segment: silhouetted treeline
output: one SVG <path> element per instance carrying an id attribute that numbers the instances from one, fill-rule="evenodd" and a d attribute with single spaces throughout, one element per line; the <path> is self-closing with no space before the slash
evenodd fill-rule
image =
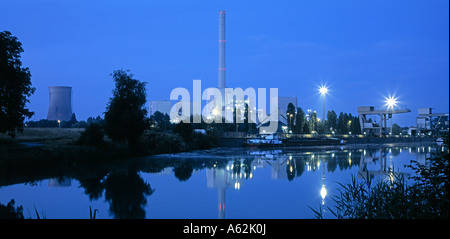
<path id="1" fill-rule="evenodd" d="M 334 110 L 328 111 L 327 115 L 326 120 L 319 118 L 317 112 L 309 110 L 306 112 L 299 106 L 296 111 L 294 105 L 289 103 L 286 116 L 288 127 L 290 131 L 295 134 L 309 134 L 315 132 L 321 134 L 361 134 L 361 129 L 358 115 L 353 116 L 350 112 L 349 114 L 340 112 L 338 116 Z"/>
<path id="2" fill-rule="evenodd" d="M 90 117 L 85 121 L 77 121 L 76 117 L 74 112 L 70 121 L 60 121 L 59 124 L 57 120 L 52 120 L 42 119 L 38 121 L 28 121 L 25 123 L 26 127 L 35 128 L 59 128 L 57 127 L 64 128 L 85 128 L 91 123 L 97 123 L 104 124 L 104 120 L 99 116 L 98 115 L 95 119 L 94 117 Z"/>

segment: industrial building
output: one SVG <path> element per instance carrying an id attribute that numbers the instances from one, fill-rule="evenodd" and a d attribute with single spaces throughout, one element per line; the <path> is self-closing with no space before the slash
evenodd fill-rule
<path id="1" fill-rule="evenodd" d="M 225 109 L 235 106 L 242 109 L 244 103 L 247 103 L 247 101 L 241 102 L 236 102 L 232 100 L 225 102 L 225 98 L 232 99 L 231 97 L 226 97 L 225 92 L 226 87 L 227 89 L 226 72 L 226 50 L 225 52 L 226 44 L 226 34 L 225 28 L 226 24 L 225 20 L 226 12 L 222 10 L 219 13 L 219 37 L 218 42 L 219 46 L 218 63 L 218 81 L 217 88 L 221 91 L 223 99 L 222 100 L 222 117 L 226 117 L 226 113 Z M 288 121 L 286 114 L 289 103 L 292 103 L 296 109 L 298 105 L 297 101 L 297 97 L 278 97 L 278 121 L 280 124 L 287 125 Z M 165 100 L 161 100 L 157 101 L 150 101 L 150 115 L 154 114 L 156 111 L 160 111 L 162 113 L 170 115 L 171 108 L 175 105 L 175 101 Z M 260 121 L 260 117 L 256 117 L 256 123 L 261 124 L 266 123 L 267 119 L 274 119 L 267 117 L 269 118 Z M 191 115 L 193 111 L 192 102 L 190 102 L 190 106 Z M 180 117 L 177 119 L 173 119 L 174 122 L 180 122 Z M 262 111 L 258 109 L 257 114 L 263 113 Z M 257 109 L 249 109 L 251 111 Z M 243 121 L 243 115 L 242 118 Z"/>
<path id="2" fill-rule="evenodd" d="M 66 86 L 49 86 L 49 105 L 47 119 L 49 120 L 70 121 L 72 116 L 72 96 L 71 91 L 72 93 L 72 87 Z"/>
<path id="3" fill-rule="evenodd" d="M 447 113 L 433 113 L 432 108 L 419 108 L 418 111 L 418 115 L 416 118 L 417 125 L 416 132 L 417 133 L 430 135 L 435 134 L 439 134 L 443 132 L 448 132 L 449 130 L 449 114 Z"/>
<path id="4" fill-rule="evenodd" d="M 357 110 L 358 110 L 359 119 L 361 128 L 361 134 L 381 136 L 385 135 L 392 134 L 392 127 L 393 123 L 392 118 L 394 114 L 405 113 L 411 112 L 412 111 L 404 107 L 403 108 L 397 107 L 385 107 L 363 106 L 358 106 Z M 380 117 L 379 123 L 369 122 L 367 117 L 371 115 L 376 115 Z M 387 125 L 387 122 L 390 118 L 390 126 Z"/>

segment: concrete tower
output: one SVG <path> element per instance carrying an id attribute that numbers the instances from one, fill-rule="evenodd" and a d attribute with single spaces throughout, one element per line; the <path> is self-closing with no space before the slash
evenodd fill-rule
<path id="1" fill-rule="evenodd" d="M 70 121 L 72 114 L 71 95 L 71 91 L 72 87 L 62 86 L 49 86 L 49 106 L 47 118 L 49 120 L 53 120 Z"/>
<path id="2" fill-rule="evenodd" d="M 219 11 L 219 69 L 218 84 L 218 88 L 222 90 L 226 88 L 226 74 L 225 53 L 225 11 Z"/>

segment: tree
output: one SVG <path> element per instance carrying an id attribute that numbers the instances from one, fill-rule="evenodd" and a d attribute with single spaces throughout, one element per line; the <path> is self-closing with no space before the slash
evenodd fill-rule
<path id="1" fill-rule="evenodd" d="M 151 126 L 158 129 L 161 131 L 171 130 L 172 128 L 172 124 L 170 121 L 170 117 L 168 114 L 164 114 L 159 111 L 157 111 L 152 115 L 150 117 L 150 121 L 153 126 Z"/>
<path id="2" fill-rule="evenodd" d="M 351 126 L 351 130 L 352 134 L 360 134 L 361 132 L 361 130 L 359 118 L 358 116 L 354 116 L 352 120 Z"/>
<path id="3" fill-rule="evenodd" d="M 337 125 L 337 115 L 335 111 L 333 109 L 332 111 L 328 111 L 327 116 L 327 130 L 336 131 Z"/>
<path id="4" fill-rule="evenodd" d="M 305 123 L 305 114 L 302 108 L 298 107 L 297 110 L 297 112 L 295 120 L 294 133 L 299 134 L 305 133 L 303 131 L 303 130 Z"/>
<path id="5" fill-rule="evenodd" d="M 16 132 L 23 132 L 25 118 L 30 118 L 35 114 L 25 107 L 30 100 L 26 97 L 30 97 L 35 91 L 36 88 L 32 87 L 30 70 L 26 67 L 22 67 L 22 63 L 20 59 L 20 54 L 24 51 L 21 44 L 16 37 L 11 35 L 12 34 L 7 31 L 0 32 L 0 133 L 8 133 L 11 137 L 15 137 Z"/>
<path id="6" fill-rule="evenodd" d="M 289 103 L 287 108 L 286 115 L 287 121 L 289 128 L 289 130 L 292 130 L 293 128 L 293 123 L 295 119 L 295 114 L 296 114 L 295 110 L 295 106 L 291 103 Z"/>
<path id="7" fill-rule="evenodd" d="M 303 134 L 310 134 L 311 132 L 310 127 L 309 129 L 309 124 L 307 123 L 305 123 L 303 127 Z"/>
<path id="8" fill-rule="evenodd" d="M 146 118 L 147 110 L 143 108 L 146 101 L 146 94 L 145 83 L 139 81 L 133 78 L 133 75 L 126 73 L 129 71 L 117 70 L 111 74 L 115 82 L 115 88 L 113 92 L 113 97 L 110 99 L 105 112 L 105 132 L 109 138 L 117 142 L 126 142 L 130 146 L 136 145 L 140 137 L 149 126 L 149 120 Z"/>
<path id="9" fill-rule="evenodd" d="M 339 117 L 337 121 L 337 131 L 341 134 L 347 134 L 349 131 L 348 132 L 349 126 L 348 124 L 349 118 L 347 114 L 347 113 L 340 112 Z"/>
<path id="10" fill-rule="evenodd" d="M 392 127 L 392 134 L 395 135 L 399 135 L 402 131 L 401 127 L 399 125 L 395 123 L 394 123 Z"/>
<path id="11" fill-rule="evenodd" d="M 317 115 L 316 111 L 314 111 L 310 114 L 310 118 L 309 122 L 310 124 L 309 128 L 310 126 L 310 130 L 311 132 L 313 131 L 317 131 Z"/>
<path id="12" fill-rule="evenodd" d="M 177 134 L 182 137 L 185 142 L 189 142 L 192 140 L 194 132 L 194 130 L 191 124 L 189 123 L 185 123 L 181 122 L 177 124 L 176 124 L 173 130 L 173 132 Z"/>

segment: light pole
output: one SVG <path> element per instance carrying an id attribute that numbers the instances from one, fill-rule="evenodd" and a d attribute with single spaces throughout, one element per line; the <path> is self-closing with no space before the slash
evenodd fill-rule
<path id="1" fill-rule="evenodd" d="M 394 107 L 397 106 L 398 101 L 396 100 L 398 99 L 393 96 L 388 96 L 390 97 L 385 98 L 385 102 L 386 102 L 385 106 L 387 106 L 388 110 L 390 110 L 394 111 Z M 390 135 L 392 135 L 392 115 L 394 114 L 389 114 L 391 120 Z M 386 118 L 385 120 L 385 125 L 386 123 Z"/>
<path id="2" fill-rule="evenodd" d="M 325 122 L 325 95 L 327 94 L 328 90 L 329 89 L 325 86 L 321 86 L 319 89 L 320 94 L 323 96 L 323 118 L 322 116 L 323 122 Z"/>

